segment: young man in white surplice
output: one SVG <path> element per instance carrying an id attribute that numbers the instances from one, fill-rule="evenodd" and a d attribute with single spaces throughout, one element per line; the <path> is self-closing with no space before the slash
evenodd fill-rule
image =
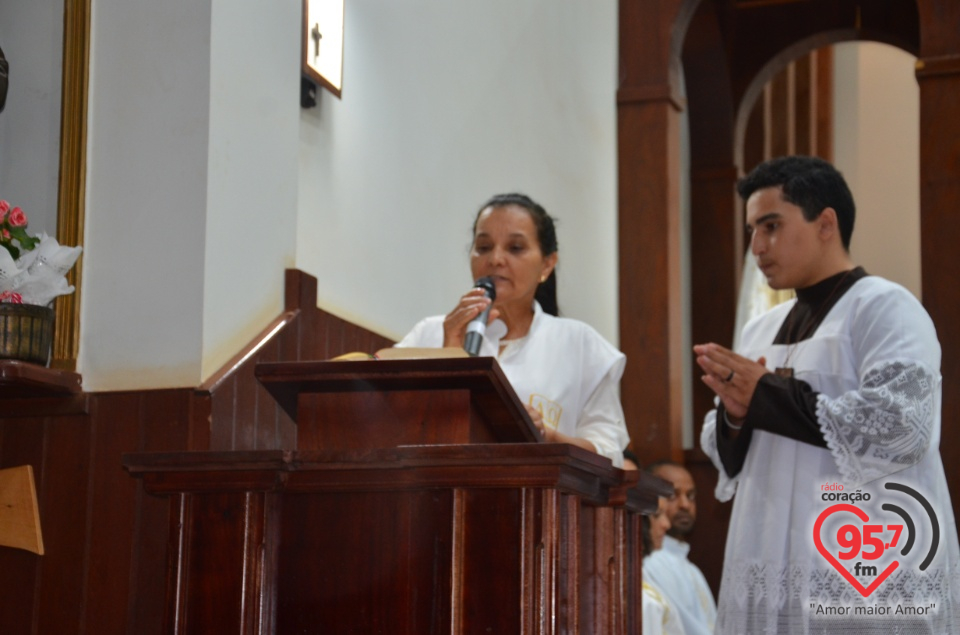
<path id="1" fill-rule="evenodd" d="M 720 472 L 715 494 L 721 501 L 734 498 L 718 604 L 717 634 L 776 633 L 783 635 L 818 633 L 960 633 L 960 552 L 950 498 L 938 446 L 941 432 L 940 347 L 932 321 L 918 300 L 902 286 L 868 274 L 850 260 L 849 247 L 856 213 L 853 198 L 843 177 L 830 163 L 813 157 L 786 157 L 764 162 L 738 183 L 738 192 L 746 202 L 746 221 L 753 256 L 772 289 L 795 289 L 798 298 L 775 307 L 745 325 L 737 353 L 712 342 L 693 347 L 706 384 L 716 393 L 717 409 L 707 414 L 701 436 L 702 447 Z M 886 531 L 904 523 L 893 507 L 913 519 L 909 532 L 917 541 L 912 553 L 902 555 L 895 537 Z"/>

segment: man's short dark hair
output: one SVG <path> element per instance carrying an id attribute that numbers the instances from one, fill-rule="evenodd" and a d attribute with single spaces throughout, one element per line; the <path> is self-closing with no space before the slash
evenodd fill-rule
<path id="1" fill-rule="evenodd" d="M 843 248 L 848 250 L 855 222 L 855 204 L 848 186 L 840 172 L 828 162 L 817 157 L 807 156 L 788 156 L 772 159 L 761 163 L 737 183 L 737 191 L 745 202 L 755 191 L 771 187 L 782 187 L 782 199 L 801 208 L 805 219 L 809 222 L 816 220 L 825 208 L 830 207 L 836 211 Z"/>

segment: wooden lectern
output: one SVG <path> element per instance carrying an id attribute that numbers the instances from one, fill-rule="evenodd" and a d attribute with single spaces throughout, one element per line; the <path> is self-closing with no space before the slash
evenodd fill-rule
<path id="1" fill-rule="evenodd" d="M 607 459 L 570 445 L 539 443 L 530 419 L 493 358 L 282 363 L 258 365 L 257 376 L 298 424 L 298 449 L 289 451 L 126 455 L 123 462 L 132 475 L 142 478 L 148 492 L 170 497 L 171 531 L 166 632 L 180 634 L 425 633 L 640 633 L 641 561 L 639 513 L 656 509 L 656 494 L 633 487 L 639 475 L 613 468 Z"/>

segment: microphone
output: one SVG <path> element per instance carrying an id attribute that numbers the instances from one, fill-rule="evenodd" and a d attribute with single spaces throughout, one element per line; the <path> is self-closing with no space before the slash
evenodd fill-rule
<path id="1" fill-rule="evenodd" d="M 490 303 L 481 313 L 471 320 L 467 327 L 464 343 L 464 350 L 471 356 L 477 356 L 480 350 L 490 311 L 496 296 L 495 284 L 490 277 L 482 277 L 475 282 L 475 288 L 480 288 L 484 290 L 486 297 L 490 298 Z"/>

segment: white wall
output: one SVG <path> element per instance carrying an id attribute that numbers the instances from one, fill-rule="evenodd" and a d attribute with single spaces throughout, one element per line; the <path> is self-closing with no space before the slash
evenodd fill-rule
<path id="1" fill-rule="evenodd" d="M 588 321 L 613 342 L 617 342 L 616 135 L 617 4 L 615 0 L 486 0 L 482 2 L 349 0 L 346 4 L 343 94 L 341 101 L 321 90 L 319 106 L 302 112 L 297 266 L 318 277 L 320 306 L 397 339 L 422 317 L 448 311 L 471 283 L 467 251 L 474 212 L 492 193 L 525 191 L 559 219 L 559 300 L 563 314 Z"/>
<path id="2" fill-rule="evenodd" d="M 9 77 L 10 82 L 5 110 L 0 114 L 0 198 L 22 208 L 28 217 L 30 233 L 56 234 L 58 188 L 63 25 L 63 0 L 3 0 L 0 4 L 0 45 L 10 66 Z"/>
<path id="3" fill-rule="evenodd" d="M 299 26 L 301 19 L 301 1 L 214 0 L 211 45 L 209 140 L 204 280 L 202 377 L 206 378 L 238 352 L 281 311 L 283 304 L 283 269 L 294 266 L 298 181 L 300 58 Z"/>
<path id="4" fill-rule="evenodd" d="M 857 217 L 851 245 L 852 259 L 869 273 L 882 276 L 902 284 L 917 296 L 921 295 L 919 193 L 919 91 L 914 72 L 915 58 L 902 50 L 880 43 L 846 43 L 835 47 L 835 163 L 848 181 L 857 203 Z"/>
<path id="5" fill-rule="evenodd" d="M 282 269 L 296 265 L 319 277 L 321 304 L 396 338 L 423 315 L 446 310 L 470 282 L 465 253 L 474 209 L 493 192 L 525 190 L 560 218 L 562 310 L 586 320 L 616 341 L 615 132 L 616 3 L 535 0 L 474 3 L 425 0 L 392 3 L 356 0 L 347 3 L 344 100 L 323 95 L 318 109 L 299 111 L 299 0 L 264 3 L 253 0 L 97 0 L 92 18 L 87 218 L 79 367 L 88 391 L 197 385 L 254 337 L 282 308 Z"/>
<path id="6" fill-rule="evenodd" d="M 149 0 L 98 0 L 93 8 L 91 28 L 87 191 L 80 354 L 77 362 L 87 391 L 195 385 L 200 376 L 203 294 L 210 66 L 210 4 L 202 2 L 153 2 Z"/>
<path id="7" fill-rule="evenodd" d="M 97 0 L 92 15 L 89 140 L 80 369 L 87 391 L 197 385 L 256 335 L 281 310 L 282 268 L 292 265 L 296 211 L 299 113 L 299 0 L 265 3 L 252 0 Z"/>

